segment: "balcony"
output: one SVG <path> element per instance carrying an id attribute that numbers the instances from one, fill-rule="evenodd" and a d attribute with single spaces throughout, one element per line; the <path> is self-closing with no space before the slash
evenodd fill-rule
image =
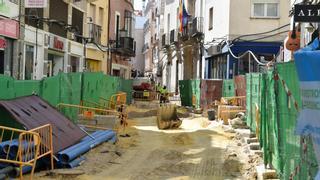
<path id="1" fill-rule="evenodd" d="M 196 37 L 203 36 L 204 29 L 203 28 L 203 17 L 193 17 L 188 19 L 188 23 L 187 25 L 183 27 L 182 38 L 182 40 L 188 40 L 190 38 Z"/>
<path id="2" fill-rule="evenodd" d="M 90 23 L 89 26 L 89 38 L 92 40 L 90 41 L 97 44 L 101 44 L 101 40 L 102 28 L 101 26 L 96 24 Z"/>
<path id="3" fill-rule="evenodd" d="M 125 56 L 134 57 L 135 55 L 135 42 L 133 38 L 129 37 L 120 37 L 120 40 L 118 44 L 117 51 L 121 54 Z"/>
<path id="4" fill-rule="evenodd" d="M 204 23 L 203 17 L 195 17 L 194 19 L 193 17 L 192 24 L 192 36 L 204 35 L 202 34 L 204 33 L 203 26 L 203 21 Z"/>

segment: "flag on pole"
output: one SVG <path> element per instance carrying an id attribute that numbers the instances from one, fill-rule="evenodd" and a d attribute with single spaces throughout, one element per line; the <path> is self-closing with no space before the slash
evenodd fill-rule
<path id="1" fill-rule="evenodd" d="M 180 24 L 179 31 L 182 32 L 183 32 L 183 28 L 188 22 L 188 16 L 189 16 L 187 12 L 184 4 L 184 0 L 180 0 L 179 9 L 179 20 Z"/>

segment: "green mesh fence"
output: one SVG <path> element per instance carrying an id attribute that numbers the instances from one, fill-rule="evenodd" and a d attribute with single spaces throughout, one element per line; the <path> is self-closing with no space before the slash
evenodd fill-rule
<path id="1" fill-rule="evenodd" d="M 294 63 L 277 64 L 274 72 L 268 72 L 262 75 L 261 96 L 261 109 L 260 140 L 264 155 L 264 161 L 265 165 L 270 164 L 277 172 L 280 179 L 298 179 L 296 180 L 312 179 L 315 177 L 318 167 L 312 145 L 312 141 L 307 137 L 303 143 L 300 136 L 295 135 L 295 129 L 298 112 L 289 96 L 288 95 L 283 84 L 284 81 L 296 102 L 301 108 L 301 102 L 299 88 L 299 83 Z M 274 78 L 277 74 L 280 76 L 279 80 Z M 251 75 L 247 75 L 249 80 Z"/>
<path id="2" fill-rule="evenodd" d="M 132 80 L 127 80 L 116 77 L 108 76 L 101 73 L 60 73 L 56 76 L 51 77 L 38 81 L 23 81 L 15 80 L 10 77 L 0 75 L 0 99 L 12 99 L 17 97 L 26 96 L 34 94 L 38 95 L 55 107 L 60 103 L 80 105 L 81 100 L 85 100 L 98 103 L 101 97 L 108 100 L 113 95 L 120 91 L 127 92 L 127 102 L 131 104 L 132 84 Z M 70 119 L 77 122 L 78 116 L 78 108 L 61 108 L 61 111 Z"/>
<path id="3" fill-rule="evenodd" d="M 222 96 L 225 97 L 234 97 L 235 95 L 235 84 L 233 79 L 229 80 L 223 80 Z"/>
<path id="4" fill-rule="evenodd" d="M 263 148 L 265 165 L 270 164 L 277 170 L 280 170 L 281 166 L 280 161 L 279 148 L 279 144 L 278 140 L 279 140 L 277 117 L 276 100 L 275 102 L 276 97 L 275 92 L 275 84 L 273 70 L 263 75 L 263 81 L 262 96 L 261 109 L 260 140 L 261 145 Z"/>
<path id="5" fill-rule="evenodd" d="M 246 121 L 247 124 L 254 133 L 256 130 L 256 108 L 261 109 L 261 98 L 262 88 L 264 84 L 263 81 L 263 74 L 259 73 L 249 73 L 251 74 L 246 74 L 246 85 L 247 83 L 246 89 L 247 93 L 246 98 L 246 112 L 247 116 Z"/>
<path id="6" fill-rule="evenodd" d="M 295 171 L 296 166 L 301 168 L 297 175 L 294 176 L 294 179 L 312 179 L 315 175 L 316 170 L 317 168 L 315 156 L 312 148 L 308 148 L 308 152 L 304 152 L 301 142 L 301 138 L 295 135 L 295 131 L 296 121 L 298 113 L 294 106 L 294 102 L 291 101 L 286 92 L 283 86 L 281 81 L 277 81 L 275 90 L 276 96 L 277 114 L 279 141 L 280 160 L 281 170 L 280 172 L 281 178 L 288 179 Z M 276 70 L 281 78 L 285 81 L 290 91 L 301 108 L 301 101 L 299 87 L 299 81 L 297 75 L 296 69 L 294 63 L 286 63 L 277 65 Z M 307 146 L 312 147 L 311 141 L 307 139 Z"/>

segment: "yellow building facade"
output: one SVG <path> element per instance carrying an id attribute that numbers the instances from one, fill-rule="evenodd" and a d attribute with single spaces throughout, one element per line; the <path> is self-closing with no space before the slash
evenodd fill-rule
<path id="1" fill-rule="evenodd" d="M 86 37 L 89 37 L 89 42 L 86 46 L 86 67 L 87 71 L 92 72 L 104 72 L 106 75 L 108 71 L 108 62 L 107 64 L 108 57 L 108 53 L 109 52 L 105 51 L 108 44 L 109 35 L 108 32 L 109 25 L 108 20 L 109 16 L 109 5 L 108 0 L 98 0 L 92 1 L 92 0 L 87 3 L 87 15 L 86 20 L 87 18 L 86 33 L 87 31 Z"/>

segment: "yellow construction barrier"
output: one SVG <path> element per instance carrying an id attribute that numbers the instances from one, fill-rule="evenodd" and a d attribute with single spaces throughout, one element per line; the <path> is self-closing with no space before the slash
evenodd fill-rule
<path id="1" fill-rule="evenodd" d="M 116 106 L 125 105 L 127 101 L 127 94 L 123 92 L 119 92 L 119 93 L 112 95 L 109 100 L 106 99 L 102 97 L 100 97 L 100 105 L 101 103 L 103 107 L 104 106 L 110 109 L 115 109 L 118 107 Z"/>
<path id="2" fill-rule="evenodd" d="M 52 128 L 49 124 L 27 131 L 8 127 L 0 126 L 0 143 L 6 142 L 6 145 L 2 148 L 6 155 L 0 157 L 0 162 L 3 163 L 14 164 L 19 166 L 19 175 L 21 180 L 23 177 L 23 167 L 27 166 L 31 166 L 32 168 L 31 172 L 30 179 L 34 179 L 33 178 L 34 171 L 36 167 L 37 160 L 41 158 L 50 155 L 51 170 L 54 168 L 53 163 L 53 155 L 52 132 Z"/>

